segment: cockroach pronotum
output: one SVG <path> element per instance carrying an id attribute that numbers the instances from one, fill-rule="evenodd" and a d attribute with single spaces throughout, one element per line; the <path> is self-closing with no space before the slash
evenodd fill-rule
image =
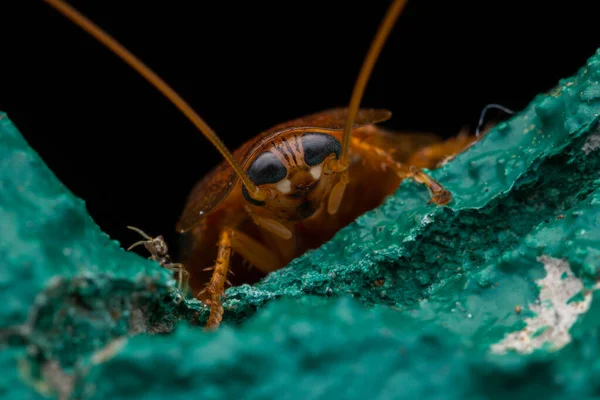
<path id="1" fill-rule="evenodd" d="M 232 266 L 242 262 L 251 264 L 261 275 L 279 269 L 306 251 L 322 244 L 359 215 L 377 206 L 398 187 L 402 179 L 411 178 L 427 187 L 431 196 L 430 204 L 445 205 L 451 200 L 451 194 L 420 168 L 432 169 L 474 143 L 476 136 L 464 134 L 444 142 L 435 135 L 394 133 L 379 128 L 374 124 L 388 120 L 392 113 L 381 109 L 360 109 L 360 101 L 377 58 L 395 22 L 406 4 L 406 0 L 394 0 L 389 7 L 373 41 L 360 71 L 348 108 L 332 109 L 280 124 L 248 141 L 231 154 L 215 133 L 173 89 L 114 39 L 62 0 L 44 0 L 105 45 L 143 76 L 184 113 L 224 157 L 224 161 L 197 183 L 192 190 L 176 227 L 186 240 L 182 261 L 190 275 L 189 283 L 192 289 L 200 292 L 197 297 L 211 307 L 206 328 L 216 328 L 220 323 L 224 312 L 221 300 Z M 162 257 L 151 237 L 146 237 L 149 249 L 155 258 Z"/>

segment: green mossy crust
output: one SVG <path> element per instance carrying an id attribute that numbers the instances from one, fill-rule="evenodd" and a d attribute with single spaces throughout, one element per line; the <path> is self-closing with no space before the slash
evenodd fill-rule
<path id="1" fill-rule="evenodd" d="M 444 207 L 429 205 L 427 189 L 408 180 L 380 207 L 362 216 L 323 246 L 308 253 L 253 286 L 245 285 L 227 290 L 224 325 L 215 333 L 197 328 L 206 318 L 208 309 L 193 299 L 175 304 L 174 281 L 158 265 L 126 251 L 100 231 L 85 211 L 84 203 L 62 186 L 3 114 L 0 118 L 0 236 L 0 286 L 2 340 L 8 349 L 0 354 L 0 363 L 19 379 L 0 380 L 0 393 L 11 399 L 41 393 L 66 398 L 118 399 L 133 398 L 267 398 L 284 395 L 288 398 L 584 398 L 600 394 L 598 271 L 600 264 L 600 83 L 600 51 L 575 76 L 561 81 L 551 93 L 537 96 L 521 113 L 490 131 L 480 142 L 431 174 L 454 194 L 453 201 Z"/>

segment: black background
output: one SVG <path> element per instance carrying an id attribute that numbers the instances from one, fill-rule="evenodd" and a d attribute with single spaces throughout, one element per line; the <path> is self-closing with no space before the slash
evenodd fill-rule
<path id="1" fill-rule="evenodd" d="M 88 210 L 103 230 L 127 245 L 138 238 L 124 227 L 133 224 L 154 235 L 163 233 L 171 244 L 176 238 L 174 226 L 191 186 L 221 160 L 219 154 L 170 103 L 125 64 L 42 1 L 3 1 L 0 26 L 0 110 L 7 112 L 26 138 L 65 185 L 87 202 Z M 364 55 L 389 2 L 373 1 L 232 2 L 228 1 L 76 1 L 70 2 L 124 44 L 166 80 L 198 111 L 232 149 L 274 124 L 327 108 L 346 105 Z M 482 107 L 491 102 L 520 110 L 537 94 L 549 90 L 562 78 L 572 75 L 600 46 L 597 14 L 584 2 L 467 2 L 412 0 L 401 17 L 374 70 L 362 104 L 367 107 L 385 107 L 395 114 L 386 126 L 394 129 L 432 131 L 449 137 L 467 124 L 474 129 Z"/>

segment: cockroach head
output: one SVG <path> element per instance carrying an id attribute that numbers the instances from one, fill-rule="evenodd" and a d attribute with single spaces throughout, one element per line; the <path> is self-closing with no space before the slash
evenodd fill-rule
<path id="1" fill-rule="evenodd" d="M 318 210 L 336 182 L 338 178 L 336 173 L 330 169 L 328 165 L 331 161 L 339 158 L 341 150 L 340 142 L 333 136 L 322 132 L 305 132 L 280 138 L 264 148 L 259 154 L 249 165 L 246 172 L 255 185 L 269 194 L 264 201 L 257 201 L 251 197 L 243 186 L 243 194 L 247 202 L 256 207 L 261 207 L 274 214 L 277 218 L 294 221 L 308 218 Z"/>

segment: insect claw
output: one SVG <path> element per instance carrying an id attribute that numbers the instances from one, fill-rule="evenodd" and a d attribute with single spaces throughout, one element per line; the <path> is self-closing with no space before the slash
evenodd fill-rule
<path id="1" fill-rule="evenodd" d="M 229 286 L 233 286 L 231 282 L 228 280 L 226 280 L 226 282 Z"/>
<path id="2" fill-rule="evenodd" d="M 230 269 L 229 268 L 228 273 L 231 274 L 233 276 L 235 276 L 235 273 Z"/>

